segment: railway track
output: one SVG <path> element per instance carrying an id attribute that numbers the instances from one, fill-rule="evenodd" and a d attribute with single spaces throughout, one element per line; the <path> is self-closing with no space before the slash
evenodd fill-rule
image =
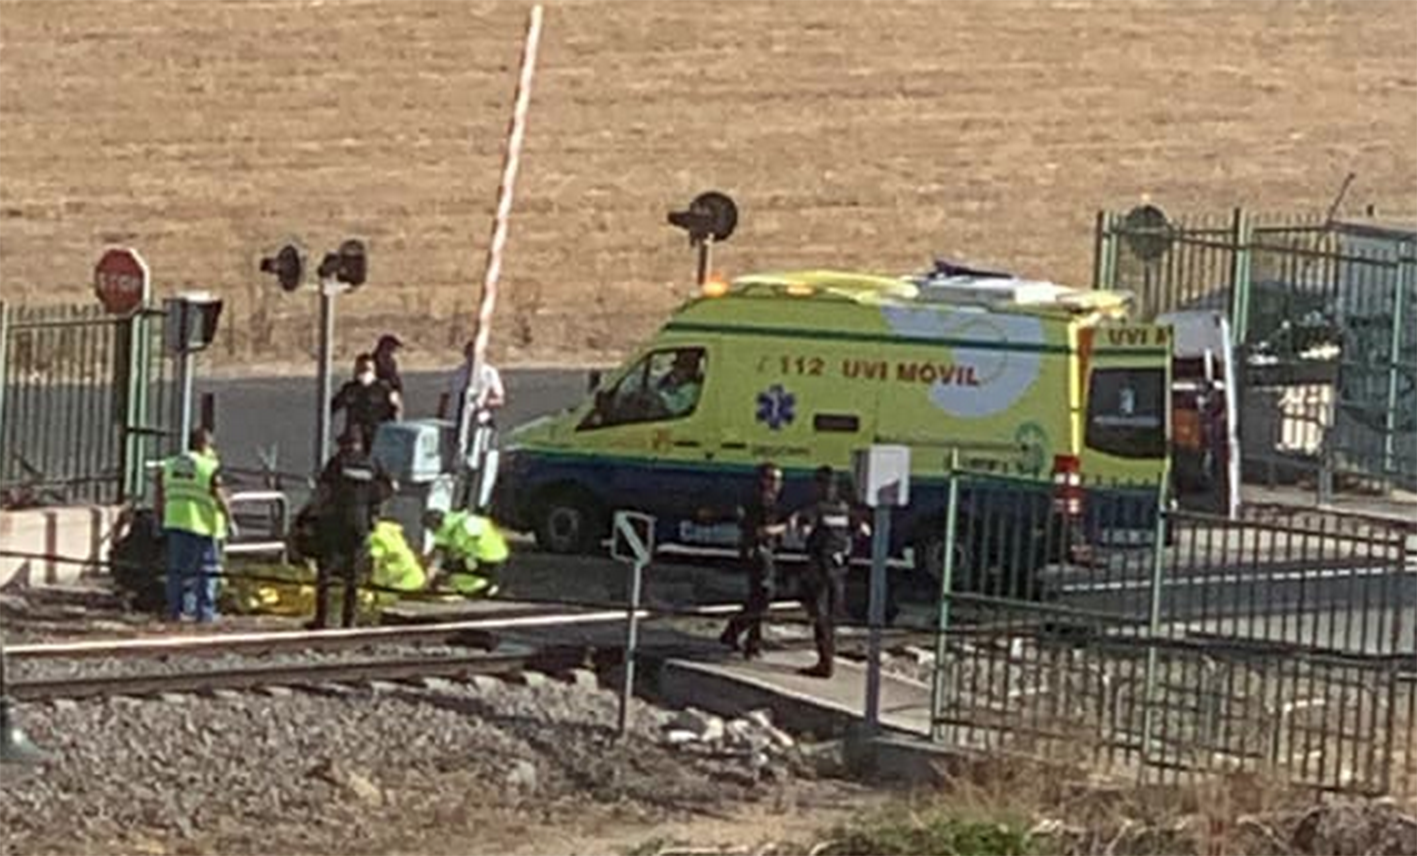
<path id="1" fill-rule="evenodd" d="M 77 660 L 164 661 L 238 656 L 244 658 L 353 650 L 383 646 L 444 646 L 469 648 L 468 652 L 432 656 L 413 651 L 405 655 L 225 666 L 161 671 L 31 678 L 7 681 L 7 693 L 13 700 L 27 703 L 125 696 L 137 698 L 283 687 L 318 690 L 321 686 L 417 681 L 421 679 L 467 680 L 477 675 L 510 677 L 530 670 L 559 675 L 581 667 L 601 669 L 619 665 L 625 657 L 621 641 L 569 642 L 555 635 L 569 628 L 624 624 L 626 609 L 530 609 L 509 605 L 508 615 L 436 623 L 304 631 L 273 631 L 20 644 L 6 647 L 7 659 L 16 664 Z M 709 639 L 700 644 L 641 644 L 636 657 L 652 658 L 722 656 L 726 653 Z M 733 611 L 735 606 L 709 606 L 668 617 L 640 611 L 641 618 L 711 618 Z M 841 641 L 842 655 L 851 656 L 865 641 L 846 635 Z M 779 640 L 774 647 L 791 648 L 810 646 L 810 639 Z M 508 634 L 521 634 L 523 642 L 508 644 L 497 637 Z M 774 603 L 774 612 L 795 609 L 796 602 Z"/>

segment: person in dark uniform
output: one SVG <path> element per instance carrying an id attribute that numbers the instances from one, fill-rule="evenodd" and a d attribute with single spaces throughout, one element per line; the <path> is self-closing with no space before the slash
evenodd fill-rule
<path id="1" fill-rule="evenodd" d="M 815 665 L 803 669 L 802 673 L 810 676 L 828 678 L 833 675 L 835 647 L 835 624 L 844 603 L 844 590 L 853 538 L 859 527 L 853 525 L 851 507 L 842 496 L 835 474 L 831 467 L 823 466 L 815 473 L 816 499 L 811 505 L 794 517 L 797 524 L 807 529 L 806 547 L 808 562 L 803 582 L 802 601 L 812 622 L 818 661 Z"/>
<path id="2" fill-rule="evenodd" d="M 339 438 L 339 450 L 326 465 L 319 478 L 316 502 L 319 508 L 318 536 L 319 550 L 316 604 L 313 627 L 327 628 L 329 620 L 329 593 L 338 577 L 343 589 L 342 616 L 344 627 L 354 626 L 357 603 L 357 577 L 366 562 L 368 536 L 382 504 L 397 489 L 394 481 L 366 451 L 359 431 L 347 431 Z"/>
<path id="3" fill-rule="evenodd" d="M 374 362 L 376 379 L 387 383 L 391 389 L 402 396 L 404 392 L 404 387 L 396 356 L 397 352 L 403 348 L 403 343 L 396 335 L 386 334 L 380 337 L 372 354 Z"/>
<path id="4" fill-rule="evenodd" d="M 374 438 L 380 424 L 401 418 L 402 402 L 400 395 L 389 383 L 378 378 L 374 357 L 368 353 L 357 356 L 353 379 L 343 384 L 331 402 L 331 413 L 346 410 L 345 434 L 353 432 L 359 435 L 362 447 L 366 452 L 372 449 Z"/>
<path id="5" fill-rule="evenodd" d="M 772 463 L 765 463 L 759 466 L 755 492 L 748 502 L 737 511 L 741 533 L 740 552 L 748 570 L 749 586 L 744 608 L 731 618 L 720 637 L 720 641 L 734 650 L 741 649 L 746 660 L 761 656 L 762 621 L 771 602 L 775 577 L 775 551 L 787 528 L 778 506 L 782 485 L 782 470 Z"/>

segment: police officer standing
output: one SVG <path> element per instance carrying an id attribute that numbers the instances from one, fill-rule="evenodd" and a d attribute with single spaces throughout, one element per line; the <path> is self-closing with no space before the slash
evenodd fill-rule
<path id="1" fill-rule="evenodd" d="M 761 641 L 762 623 L 772 598 L 775 579 L 775 551 L 787 528 L 780 511 L 779 504 L 782 485 L 782 471 L 773 463 L 764 463 L 758 467 L 758 478 L 754 494 L 738 512 L 741 535 L 740 552 L 748 570 L 749 586 L 744 608 L 731 618 L 720 637 L 722 643 L 735 650 L 741 649 L 746 660 L 761 656 Z"/>
<path id="2" fill-rule="evenodd" d="M 227 534 L 230 509 L 222 484 L 220 462 L 215 452 L 212 433 L 203 426 L 190 432 L 187 451 L 167 459 L 163 464 L 156 494 L 156 509 L 163 526 L 167 557 L 166 600 L 168 619 L 175 621 L 190 613 L 201 623 L 213 621 L 216 615 L 216 590 L 221 568 L 218 540 Z"/>
<path id="3" fill-rule="evenodd" d="M 803 674 L 816 677 L 831 678 L 834 668 L 835 640 L 835 623 L 844 603 L 845 578 L 848 568 L 853 537 L 858 528 L 852 526 L 852 512 L 848 503 L 842 498 L 835 474 L 830 466 L 823 466 L 815 473 L 816 501 L 797 516 L 798 524 L 808 529 L 806 544 L 808 559 L 807 570 L 803 582 L 803 603 L 812 622 L 818 663 L 802 670 Z"/>
<path id="4" fill-rule="evenodd" d="M 327 628 L 329 619 L 329 593 L 338 577 L 343 590 L 342 611 L 343 627 L 354 626 L 357 603 L 357 577 L 367 560 L 367 540 L 381 505 L 397 489 L 394 481 L 379 464 L 368 455 L 360 431 L 348 430 L 339 438 L 339 449 L 322 471 L 317 487 L 319 561 L 314 628 Z"/>
<path id="5" fill-rule="evenodd" d="M 343 384 L 331 402 L 331 413 L 346 410 L 345 434 L 355 432 L 359 434 L 363 451 L 370 452 L 379 424 L 401 418 L 403 407 L 401 395 L 387 382 L 378 378 L 374 356 L 366 353 L 358 356 L 356 360 L 353 379 Z"/>

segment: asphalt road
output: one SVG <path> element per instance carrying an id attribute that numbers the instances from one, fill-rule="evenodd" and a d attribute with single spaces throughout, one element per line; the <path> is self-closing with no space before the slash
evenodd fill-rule
<path id="1" fill-rule="evenodd" d="M 261 466 L 260 449 L 276 451 L 279 471 L 305 474 L 313 470 L 313 438 L 316 415 L 316 381 L 309 377 L 200 380 L 197 393 L 215 393 L 218 444 L 227 467 L 256 468 Z M 509 370 L 502 373 L 508 400 L 500 419 L 504 429 L 579 403 L 586 391 L 586 373 L 562 370 Z M 449 372 L 408 374 L 404 376 L 407 413 L 410 417 L 435 416 L 439 397 L 449 384 Z M 335 417 L 333 437 L 343 426 L 343 414 Z M 346 379 L 337 375 L 336 387 Z"/>
<path id="2" fill-rule="evenodd" d="M 1187 625 L 1192 632 L 1327 645 L 1383 653 L 1413 648 L 1410 628 L 1397 630 L 1383 605 L 1396 595 L 1409 604 L 1416 597 L 1414 574 L 1402 575 L 1398 583 L 1387 569 L 1354 569 L 1354 561 L 1309 561 L 1281 568 L 1281 554 L 1257 565 L 1237 568 L 1217 555 L 1217 561 L 1186 568 L 1185 579 L 1168 579 L 1162 621 Z M 307 473 L 312 469 L 312 436 L 315 417 L 315 383 L 310 377 L 203 381 L 198 391 L 216 393 L 218 441 L 228 467 L 260 467 L 259 450 L 275 450 L 282 472 Z M 1106 615 L 1143 616 L 1149 613 L 1150 550 L 1141 563 L 1090 571 L 1077 569 L 1058 582 L 1059 602 L 1068 607 Z M 504 428 L 577 404 L 586 393 L 586 374 L 562 370 L 505 371 L 508 402 L 501 419 Z M 686 602 L 733 599 L 743 583 L 735 568 L 720 566 L 715 569 L 667 558 L 656 563 L 658 580 L 649 587 L 666 600 Z M 578 578 L 600 575 L 619 580 L 624 569 L 605 559 L 571 560 L 530 552 L 518 556 L 521 572 L 535 578 L 545 575 L 560 576 L 573 564 Z M 405 376 L 408 414 L 432 417 L 448 380 L 448 373 L 418 373 Z M 934 599 L 924 589 L 907 594 L 907 624 L 933 624 L 933 609 L 910 601 Z M 616 584 L 602 593 L 613 600 L 622 595 Z"/>

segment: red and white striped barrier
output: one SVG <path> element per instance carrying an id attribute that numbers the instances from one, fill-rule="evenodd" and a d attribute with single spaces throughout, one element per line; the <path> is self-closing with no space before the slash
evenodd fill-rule
<path id="1" fill-rule="evenodd" d="M 492 317 L 495 309 L 503 255 L 508 235 L 508 226 L 514 193 L 536 65 L 541 30 L 543 7 L 538 4 L 531 9 L 504 157 L 503 173 L 498 190 L 498 196 L 475 330 L 473 379 L 484 363 L 490 335 Z"/>

